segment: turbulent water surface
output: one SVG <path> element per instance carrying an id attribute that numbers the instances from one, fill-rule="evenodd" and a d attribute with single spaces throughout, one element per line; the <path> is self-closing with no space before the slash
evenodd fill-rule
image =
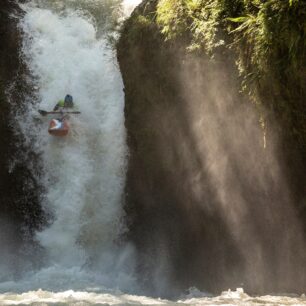
<path id="1" fill-rule="evenodd" d="M 50 224 L 36 234 L 35 238 L 41 251 L 36 252 L 39 258 L 34 259 L 36 267 L 31 269 L 24 268 L 21 279 L 12 281 L 12 275 L 1 275 L 1 291 L 21 291 L 39 288 L 58 290 L 92 287 L 117 287 L 129 289 L 133 288 L 132 265 L 132 247 L 119 241 L 125 232 L 124 215 L 122 207 L 122 196 L 125 179 L 126 157 L 127 153 L 125 137 L 123 108 L 124 104 L 122 80 L 117 66 L 115 53 L 106 34 L 112 33 L 118 19 L 130 8 L 115 1 L 32 1 L 22 7 L 25 13 L 20 22 L 20 27 L 23 34 L 23 46 L 21 54 L 29 69 L 29 83 L 36 91 L 36 103 L 29 103 L 29 107 L 18 115 L 18 121 L 26 142 L 32 143 L 32 147 L 39 155 L 44 166 L 43 173 L 39 178 L 46 192 L 42 203 Z M 37 109 L 51 110 L 58 100 L 69 93 L 73 95 L 75 103 L 83 115 L 71 118 L 71 134 L 66 139 L 56 139 L 48 136 L 47 128 L 50 118 L 38 118 Z"/>
<path id="2" fill-rule="evenodd" d="M 18 121 L 26 142 L 31 143 L 34 149 L 39 155 L 44 166 L 40 179 L 45 191 L 42 204 L 50 223 L 35 235 L 38 250 L 32 264 L 26 265 L 17 276 L 1 270 L 0 297 L 0 305 L 77 305 L 100 304 L 117 305 L 121 304 L 170 305 L 179 304 L 228 305 L 264 304 L 275 305 L 285 304 L 289 305 L 306 304 L 304 297 L 278 297 L 268 296 L 257 298 L 251 298 L 240 289 L 224 292 L 218 297 L 209 297 L 193 288 L 178 301 L 169 301 L 141 296 L 141 284 L 136 283 L 133 269 L 135 259 L 133 246 L 123 241 L 126 228 L 122 203 L 127 153 L 124 124 L 124 108 L 123 86 L 114 51 L 109 42 L 108 35 L 113 34 L 117 23 L 123 15 L 129 14 L 136 3 L 129 1 L 122 3 L 115 0 L 33 1 L 21 6 L 25 15 L 20 21 L 20 27 L 23 33 L 23 49 L 21 53 L 29 69 L 29 82 L 35 90 L 36 103 L 30 103 L 27 110 L 18 115 Z M 82 115 L 71 118 L 72 127 L 70 135 L 64 139 L 56 139 L 49 136 L 47 130 L 49 118 L 38 118 L 37 109 L 51 110 L 58 99 L 62 99 L 67 93 L 72 94 Z"/>
<path id="3" fill-rule="evenodd" d="M 243 292 L 241 288 L 236 289 L 238 290 L 232 291 L 229 290 L 224 292 L 219 296 L 215 297 L 208 297 L 195 290 L 191 290 L 189 294 L 176 301 L 172 301 L 161 299 L 155 299 L 139 295 L 132 295 L 124 294 L 118 291 L 109 291 L 108 293 L 100 294 L 92 292 L 86 292 L 82 291 L 78 292 L 70 290 L 64 292 L 54 293 L 40 290 L 24 293 L 19 295 L 8 293 L 0 296 L 1 305 L 174 305 L 247 305 L 269 305 L 273 306 L 280 305 L 306 305 L 306 300 L 305 296 L 298 297 L 276 296 L 269 295 L 258 297 L 251 297 Z"/>

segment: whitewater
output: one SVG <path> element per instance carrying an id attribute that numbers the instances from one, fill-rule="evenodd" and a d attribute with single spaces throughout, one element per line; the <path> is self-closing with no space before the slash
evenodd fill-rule
<path id="1" fill-rule="evenodd" d="M 124 215 L 122 201 L 125 177 L 127 150 L 125 137 L 123 84 L 116 62 L 116 55 L 105 34 L 106 23 L 99 22 L 91 12 L 99 4 L 99 0 L 91 4 L 84 1 L 71 1 L 64 7 L 65 3 L 60 1 L 48 2 L 33 1 L 21 7 L 26 12 L 19 24 L 24 38 L 21 55 L 29 69 L 29 82 L 36 92 L 36 103 L 29 103 L 25 113 L 21 111 L 17 116 L 17 122 L 26 142 L 31 143 L 33 149 L 42 159 L 43 175 L 38 178 L 46 191 L 42 204 L 50 223 L 35 235 L 35 239 L 42 250 L 40 259 L 41 263 L 36 271 L 27 271 L 26 276 L 17 282 L 1 282 L 0 287 L 4 290 L 13 290 L 21 291 L 33 288 L 45 288 L 59 290 L 74 288 L 95 287 L 100 283 L 108 287 L 131 287 L 132 280 L 130 276 L 132 264 L 128 259 L 133 251 L 129 245 L 117 242 L 125 233 Z M 57 101 L 63 98 L 66 94 L 72 94 L 76 105 L 82 115 L 71 117 L 71 134 L 64 139 L 53 138 L 48 135 L 47 128 L 50 117 L 39 118 L 37 109 L 52 110 Z"/>
<path id="2" fill-rule="evenodd" d="M 29 101 L 27 109 L 16 114 L 16 121 L 25 140 L 41 158 L 43 169 L 39 179 L 45 190 L 42 205 L 49 219 L 48 224 L 35 234 L 35 240 L 40 249 L 38 258 L 32 258 L 37 262 L 36 266 L 25 267 L 22 275 L 17 278 L 5 271 L 0 271 L 0 305 L 144 305 L 306 305 L 305 296 L 274 296 L 252 297 L 243 292 L 243 289 L 228 290 L 215 297 L 192 288 L 175 301 L 148 297 L 141 294 L 141 279 L 135 277 L 135 264 L 136 256 L 133 246 L 124 239 L 127 228 L 123 206 L 123 197 L 128 153 L 124 123 L 124 98 L 123 85 L 114 48 L 109 41 L 109 35 L 116 36 L 115 29 L 119 20 L 130 14 L 138 1 L 103 1 L 99 0 L 83 1 L 72 0 L 66 1 L 34 1 L 21 5 L 24 15 L 20 21 L 20 28 L 23 34 L 23 44 L 21 55 L 29 70 L 29 82 L 35 91 L 35 103 L 29 102 L 34 96 L 28 97 Z M 66 94 L 72 94 L 81 115 L 71 117 L 71 132 L 68 137 L 61 139 L 49 136 L 47 130 L 49 118 L 38 116 L 37 109 L 51 110 L 59 99 L 63 99 Z"/>

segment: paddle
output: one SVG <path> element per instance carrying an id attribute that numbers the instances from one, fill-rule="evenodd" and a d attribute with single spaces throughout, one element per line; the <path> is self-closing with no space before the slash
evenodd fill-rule
<path id="1" fill-rule="evenodd" d="M 81 114 L 81 112 L 77 111 L 48 111 L 50 112 L 43 110 L 38 110 L 39 113 L 43 116 L 45 116 L 51 114 Z"/>

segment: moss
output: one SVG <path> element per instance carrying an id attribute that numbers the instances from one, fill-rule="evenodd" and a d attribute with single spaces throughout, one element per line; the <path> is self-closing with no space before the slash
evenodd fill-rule
<path id="1" fill-rule="evenodd" d="M 292 0 L 287 1 L 279 0 L 264 1 L 258 0 L 207 0 L 203 1 L 193 0 L 183 0 L 179 1 L 167 0 L 160 0 L 157 7 L 157 22 L 162 32 L 167 40 L 172 40 L 186 32 L 189 33 L 190 40 L 188 48 L 189 51 L 201 51 L 212 56 L 226 48 L 230 48 L 236 52 L 236 62 L 241 78 L 241 88 L 250 95 L 252 100 L 259 105 L 261 104 L 273 114 L 284 128 L 288 138 L 292 137 L 304 152 L 306 148 L 305 119 L 305 109 L 302 102 L 306 93 L 306 86 L 305 81 L 306 75 L 304 66 L 306 61 L 306 1 Z M 261 113 L 261 117 L 267 118 L 268 114 Z"/>
<path id="2" fill-rule="evenodd" d="M 221 219 L 214 215 L 213 209 L 218 201 L 213 196 L 215 186 L 209 186 L 210 179 L 202 169 L 199 145 L 193 134 L 193 127 L 188 116 L 189 110 L 203 104 L 216 103 L 209 95 L 210 80 L 217 79 L 228 91 L 229 96 L 235 97 L 232 106 L 238 109 L 244 101 L 252 101 L 259 111 L 258 121 L 269 141 L 270 125 L 279 125 L 282 142 L 277 153 L 287 167 L 282 168 L 284 180 L 288 180 L 293 195 L 292 202 L 299 211 L 299 217 L 306 223 L 305 190 L 304 186 L 306 169 L 305 150 L 304 146 L 306 137 L 304 101 L 305 91 L 305 69 L 303 63 L 305 59 L 305 13 L 303 1 L 223 0 L 149 0 L 143 2 L 126 22 L 118 46 L 118 57 L 125 87 L 125 110 L 128 145 L 130 150 L 126 189 L 126 210 L 130 219 L 129 234 L 139 251 L 140 273 L 142 279 L 147 277 L 146 285 L 158 290 L 159 284 L 154 283 L 154 264 L 160 267 L 159 245 L 167 246 L 167 255 L 171 260 L 171 266 L 162 278 L 181 290 L 196 284 L 198 288 L 217 292 L 225 287 L 237 286 L 244 281 L 245 264 Z M 238 182 L 248 201 L 251 210 L 262 201 L 264 208 L 274 197 L 252 189 L 252 169 Z M 193 197 L 193 182 L 189 184 L 185 181 L 188 171 L 187 164 L 199 174 L 203 195 L 200 199 Z M 192 81 L 190 85 L 194 93 L 187 98 L 183 95 L 189 88 L 182 80 L 182 69 Z M 280 291 L 303 290 L 293 276 L 288 287 Z M 261 285 L 265 291 L 275 291 L 277 286 L 267 278 Z M 259 162 L 266 161 L 269 150 L 260 149 Z M 252 281 L 246 279 L 244 286 L 247 290 L 252 290 Z M 194 250 L 193 255 L 181 249 L 182 245 Z M 200 209 L 207 204 L 212 210 L 207 213 Z M 252 140 L 260 146 L 260 142 L 254 133 Z M 269 271 L 275 257 L 267 261 Z M 182 264 L 187 255 L 189 265 Z M 225 141 L 231 143 L 235 140 L 229 138 Z M 237 165 L 240 174 L 241 165 Z M 245 181 L 251 182 L 251 188 Z"/>
<path id="3" fill-rule="evenodd" d="M 146 17 L 142 15 L 140 15 L 136 17 L 131 25 L 129 33 L 129 40 L 132 42 L 134 42 L 140 39 L 142 39 L 143 35 L 146 35 L 147 31 L 147 27 L 151 24 L 151 21 Z"/>

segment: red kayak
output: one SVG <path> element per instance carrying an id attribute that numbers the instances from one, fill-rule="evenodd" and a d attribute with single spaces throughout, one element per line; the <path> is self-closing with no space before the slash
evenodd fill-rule
<path id="1" fill-rule="evenodd" d="M 54 136 L 61 136 L 59 137 L 65 136 L 68 134 L 69 130 L 69 125 L 66 119 L 52 119 L 50 122 L 48 131 L 49 133 L 50 134 Z"/>

